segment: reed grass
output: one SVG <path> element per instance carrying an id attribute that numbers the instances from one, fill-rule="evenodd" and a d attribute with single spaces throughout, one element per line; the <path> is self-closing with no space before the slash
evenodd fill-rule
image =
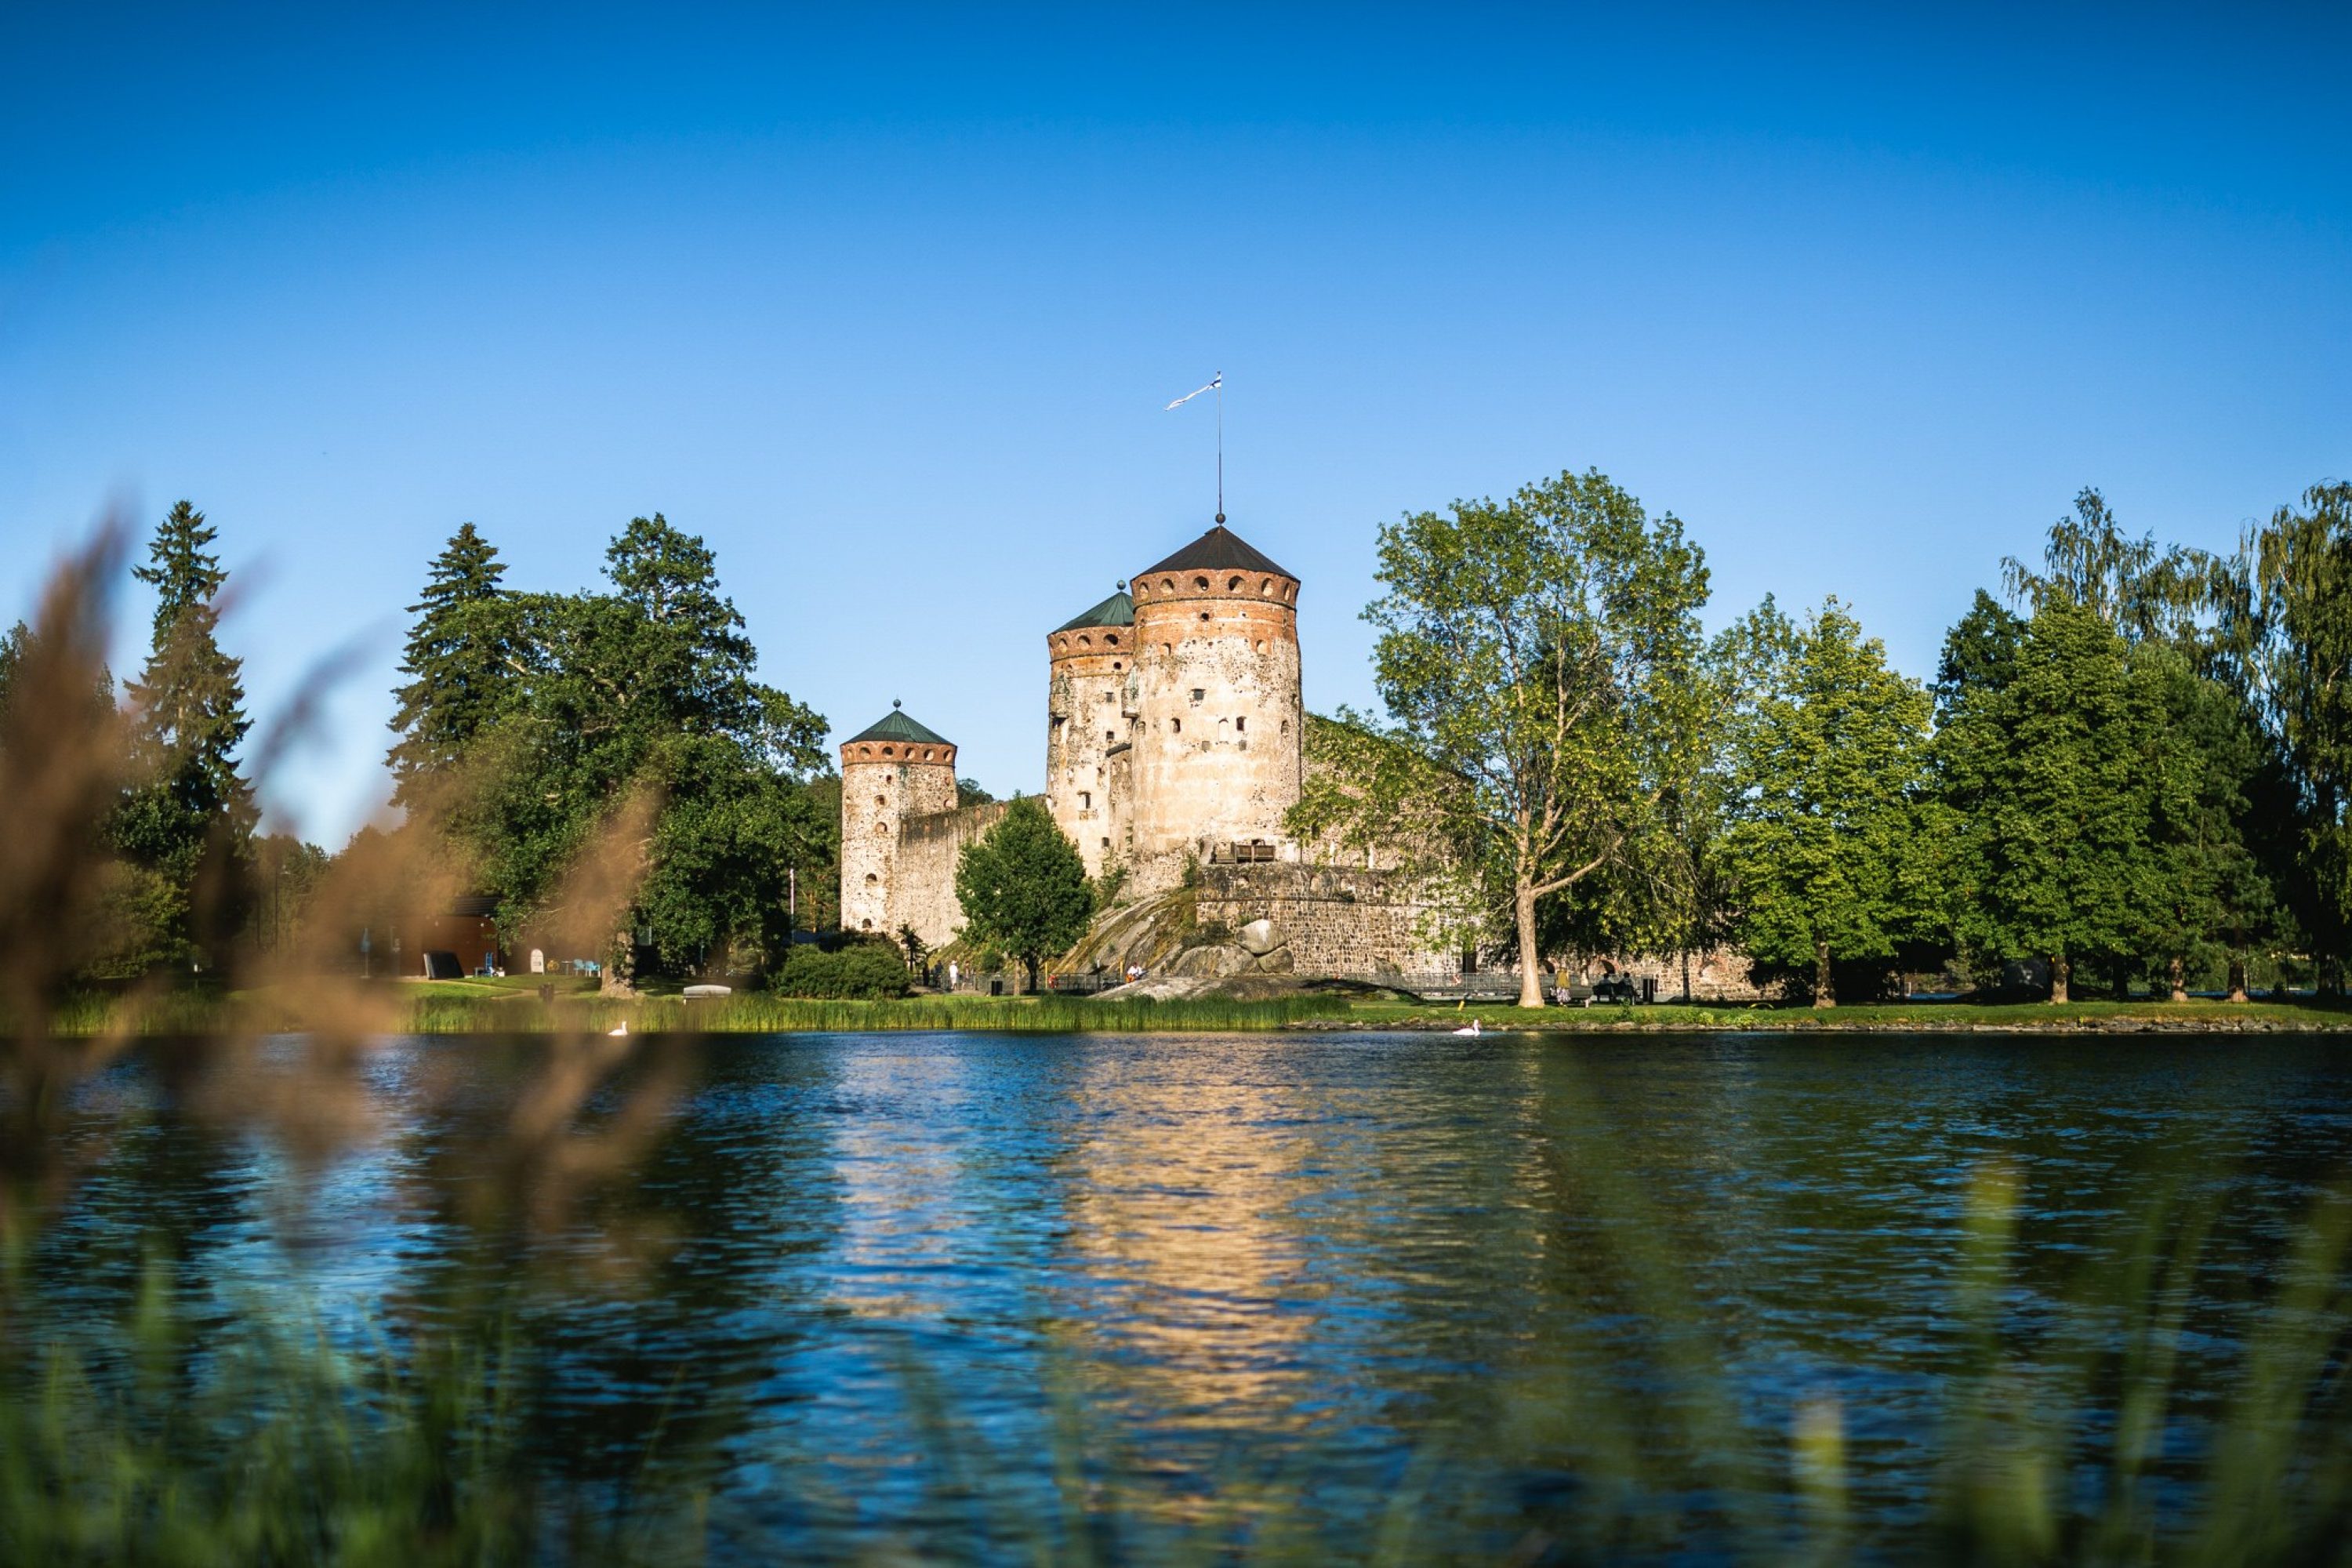
<path id="1" fill-rule="evenodd" d="M 494 1034 L 601 1035 L 625 1023 L 632 1032 L 656 1034 L 827 1032 L 1235 1033 L 1276 1031 L 1331 1013 L 1330 1000 L 1307 997 L 1259 1001 L 938 996 L 879 1001 L 798 999 L 751 993 L 709 1001 L 654 996 L 624 1000 L 590 994 L 543 1003 L 527 994 L 447 994 L 404 985 L 390 1000 L 379 1023 L 394 1032 L 430 1035 Z M 72 995 L 49 1015 L 51 1032 L 73 1039 L 123 1034 L 151 1037 L 299 1032 L 320 1026 L 321 1017 L 299 992 L 229 996 L 171 991 L 155 996 Z"/>

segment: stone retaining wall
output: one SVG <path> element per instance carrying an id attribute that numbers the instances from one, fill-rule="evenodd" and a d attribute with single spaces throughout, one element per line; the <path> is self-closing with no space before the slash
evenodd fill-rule
<path id="1" fill-rule="evenodd" d="M 1274 862 L 1202 867 L 1197 908 L 1202 925 L 1219 924 L 1234 932 L 1259 918 L 1271 921 L 1277 942 L 1290 949 L 1290 970 L 1302 974 L 1412 973 L 1453 967 L 1456 959 L 1415 929 L 1426 908 L 1395 873 Z"/>

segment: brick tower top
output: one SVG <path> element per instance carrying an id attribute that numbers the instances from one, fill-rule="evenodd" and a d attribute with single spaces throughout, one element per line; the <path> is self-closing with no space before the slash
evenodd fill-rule
<path id="1" fill-rule="evenodd" d="M 1196 540 L 1134 577 L 1131 587 L 1138 613 L 1159 632 L 1172 630 L 1180 621 L 1163 607 L 1185 601 L 1189 612 L 1181 618 L 1215 625 L 1232 612 L 1195 601 L 1213 600 L 1228 608 L 1249 605 L 1264 613 L 1248 617 L 1282 627 L 1295 638 L 1295 614 L 1299 580 L 1230 531 L 1221 517 L 1215 526 Z"/>
<path id="2" fill-rule="evenodd" d="M 933 763 L 953 769 L 957 747 L 908 715 L 894 702 L 892 712 L 866 730 L 841 742 L 841 760 L 845 768 L 856 763 L 893 765 Z"/>
<path id="3" fill-rule="evenodd" d="M 1122 674 L 1131 663 L 1134 643 L 1135 605 L 1123 582 L 1113 595 L 1047 634 L 1049 662 L 1055 672 L 1075 675 Z"/>

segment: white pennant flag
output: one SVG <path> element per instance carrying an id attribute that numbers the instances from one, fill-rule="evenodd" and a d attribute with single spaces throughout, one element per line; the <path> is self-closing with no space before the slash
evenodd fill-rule
<path id="1" fill-rule="evenodd" d="M 1172 410 L 1205 393 L 1221 388 L 1222 384 L 1222 373 L 1220 372 L 1208 383 L 1165 405 L 1165 410 Z"/>

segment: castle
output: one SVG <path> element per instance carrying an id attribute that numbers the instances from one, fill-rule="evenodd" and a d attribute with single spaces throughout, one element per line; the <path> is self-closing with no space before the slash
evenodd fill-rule
<path id="1" fill-rule="evenodd" d="M 1300 859 L 1283 818 L 1300 795 L 1304 729 L 1297 617 L 1299 580 L 1231 531 L 1221 516 L 1209 532 L 1130 578 L 1116 594 L 1046 634 L 1048 712 L 1045 801 L 1055 822 L 1077 847 L 1090 875 L 1123 867 L 1129 892 L 1144 896 L 1174 887 L 1192 865 L 1234 866 Z M 840 744 L 843 787 L 841 911 L 844 929 L 891 933 L 910 926 L 928 947 L 946 945 L 962 922 L 953 887 L 957 857 L 1003 815 L 1003 804 L 958 806 L 955 744 L 894 707 L 893 713 Z"/>

